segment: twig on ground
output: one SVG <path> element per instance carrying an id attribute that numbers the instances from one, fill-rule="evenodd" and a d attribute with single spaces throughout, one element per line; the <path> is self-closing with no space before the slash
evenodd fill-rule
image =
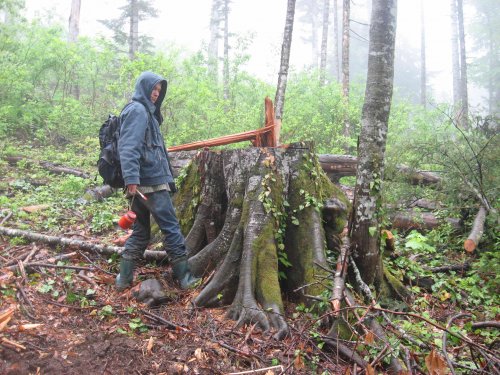
<path id="1" fill-rule="evenodd" d="M 452 374 L 453 375 L 455 375 L 455 373 L 453 365 L 451 360 L 448 355 L 447 350 L 447 331 L 443 331 L 442 346 L 442 351 L 444 355 L 446 361 Z M 468 314 L 461 313 L 453 316 L 448 320 L 446 327 L 448 329 L 450 329 L 451 325 L 455 319 L 458 319 L 462 317 L 469 317 L 472 315 Z"/>
<path id="2" fill-rule="evenodd" d="M 267 371 L 276 370 L 280 369 L 279 370 L 283 371 L 283 366 L 281 365 L 276 365 L 278 366 L 274 366 L 258 369 L 254 369 L 246 371 L 229 373 L 226 375 L 237 375 L 250 374 L 262 372 Z"/>
<path id="3" fill-rule="evenodd" d="M 155 314 L 145 310 L 140 310 L 140 312 L 150 319 L 154 320 L 167 326 L 168 328 L 185 332 L 189 332 L 190 330 L 184 327 L 180 326 L 165 319 Z"/>

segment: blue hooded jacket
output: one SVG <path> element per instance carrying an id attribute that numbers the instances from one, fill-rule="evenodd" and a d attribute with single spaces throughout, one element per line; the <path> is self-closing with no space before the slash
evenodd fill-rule
<path id="1" fill-rule="evenodd" d="M 174 182 L 168 163 L 168 156 L 163 137 L 160 130 L 158 119 L 161 119 L 160 108 L 165 97 L 167 88 L 167 82 L 163 77 L 151 72 L 143 72 L 137 80 L 131 103 L 125 107 L 121 114 L 122 121 L 118 149 L 125 186 L 133 184 L 145 186 L 152 186 Z M 161 82 L 161 92 L 155 104 L 150 99 L 154 87 Z"/>

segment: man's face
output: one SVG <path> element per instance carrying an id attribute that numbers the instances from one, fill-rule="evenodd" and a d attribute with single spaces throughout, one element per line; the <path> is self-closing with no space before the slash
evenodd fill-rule
<path id="1" fill-rule="evenodd" d="M 161 90 L 161 83 L 157 83 L 159 84 L 156 84 L 152 91 L 150 99 L 151 99 L 152 103 L 156 103 L 157 100 L 160 94 Z"/>

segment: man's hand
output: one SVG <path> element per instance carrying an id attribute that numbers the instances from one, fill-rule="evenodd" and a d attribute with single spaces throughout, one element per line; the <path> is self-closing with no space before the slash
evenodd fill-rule
<path id="1" fill-rule="evenodd" d="M 137 186 L 139 185 L 135 184 L 130 184 L 132 185 L 127 185 L 128 193 L 131 195 L 135 195 L 137 190 Z"/>

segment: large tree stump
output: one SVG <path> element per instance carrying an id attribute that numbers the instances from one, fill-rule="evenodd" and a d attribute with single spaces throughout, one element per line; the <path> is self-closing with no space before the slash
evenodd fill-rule
<path id="1" fill-rule="evenodd" d="M 185 234 L 190 257 L 189 261 L 192 272 L 198 276 L 213 275 L 194 299 L 193 304 L 199 307 L 228 306 L 228 316 L 240 324 L 257 323 L 265 331 L 272 330 L 277 338 L 283 338 L 288 330 L 284 315 L 282 295 L 286 294 L 306 303 L 309 295 L 318 295 L 326 290 L 327 281 L 318 282 L 318 277 L 328 280 L 329 275 L 325 252 L 326 248 L 325 227 L 328 233 L 339 236 L 345 226 L 349 204 L 347 198 L 327 178 L 309 144 L 300 143 L 284 148 L 253 148 L 219 151 L 200 151 L 183 172 L 179 192 L 175 194 L 174 201 L 181 226 Z M 328 205 L 323 219 L 323 202 L 329 199 Z M 338 203 L 332 205 L 332 199 Z"/>

